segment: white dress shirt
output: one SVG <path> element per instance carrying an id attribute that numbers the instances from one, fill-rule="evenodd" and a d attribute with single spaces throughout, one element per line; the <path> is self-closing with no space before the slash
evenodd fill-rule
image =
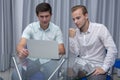
<path id="1" fill-rule="evenodd" d="M 74 38 L 69 38 L 70 47 L 70 51 L 76 55 L 76 56 L 80 55 L 79 56 L 78 58 L 77 56 L 75 62 L 81 64 L 89 63 L 90 64 L 94 67 L 101 67 L 106 73 L 111 66 L 112 68 L 112 66 L 114 63 L 117 53 L 116 45 L 115 44 L 112 37 L 107 29 L 104 25 L 96 23 L 91 23 L 90 21 L 89 27 L 87 31 L 88 32 L 82 32 L 78 29 L 76 29 L 76 34 Z"/>

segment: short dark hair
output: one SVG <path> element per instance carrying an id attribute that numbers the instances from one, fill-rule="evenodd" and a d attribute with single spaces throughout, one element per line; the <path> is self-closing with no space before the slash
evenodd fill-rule
<path id="1" fill-rule="evenodd" d="M 50 5 L 50 4 L 44 2 L 39 4 L 36 6 L 36 15 L 40 14 L 38 13 L 40 12 L 44 12 L 49 11 L 50 14 L 52 14 L 52 9 Z"/>
<path id="2" fill-rule="evenodd" d="M 87 12 L 88 14 L 88 12 L 85 6 L 83 5 L 75 5 L 77 6 L 73 6 L 71 9 L 72 12 L 76 11 L 76 10 L 81 8 L 82 10 L 83 15 L 85 15 Z"/>

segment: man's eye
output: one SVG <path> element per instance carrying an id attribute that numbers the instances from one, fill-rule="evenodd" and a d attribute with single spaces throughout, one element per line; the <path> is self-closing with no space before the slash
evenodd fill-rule
<path id="1" fill-rule="evenodd" d="M 47 18 L 49 16 L 44 16 Z"/>
<path id="2" fill-rule="evenodd" d="M 75 19 L 72 20 L 75 21 Z"/>
<path id="3" fill-rule="evenodd" d="M 76 17 L 76 19 L 80 19 L 80 17 Z"/>
<path id="4" fill-rule="evenodd" d="M 43 18 L 43 16 L 40 16 L 40 18 Z"/>

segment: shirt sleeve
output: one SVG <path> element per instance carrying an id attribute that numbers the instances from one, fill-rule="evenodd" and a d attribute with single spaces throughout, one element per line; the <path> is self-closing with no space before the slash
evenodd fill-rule
<path id="1" fill-rule="evenodd" d="M 69 48 L 71 52 L 77 56 L 79 55 L 79 48 L 76 40 L 74 36 L 74 38 L 69 37 Z"/>
<path id="2" fill-rule="evenodd" d="M 28 39 L 30 39 L 32 30 L 29 25 L 24 29 L 24 30 L 22 34 L 22 37 Z"/>
<path id="3" fill-rule="evenodd" d="M 60 28 L 58 28 L 56 32 L 56 38 L 55 38 L 58 43 L 59 44 L 63 43 L 63 37 L 62 32 Z"/>
<path id="4" fill-rule="evenodd" d="M 115 61 L 117 54 L 117 49 L 112 37 L 106 27 L 103 25 L 103 27 L 101 29 L 101 39 L 107 51 L 106 58 L 105 56 L 104 62 L 102 67 L 105 72 L 107 72 L 108 71 L 110 67 L 112 67 Z"/>

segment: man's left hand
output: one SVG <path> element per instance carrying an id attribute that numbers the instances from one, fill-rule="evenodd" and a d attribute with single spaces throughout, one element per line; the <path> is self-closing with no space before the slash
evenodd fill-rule
<path id="1" fill-rule="evenodd" d="M 105 72 L 101 67 L 97 67 L 95 71 L 92 75 L 96 75 L 105 74 Z"/>

